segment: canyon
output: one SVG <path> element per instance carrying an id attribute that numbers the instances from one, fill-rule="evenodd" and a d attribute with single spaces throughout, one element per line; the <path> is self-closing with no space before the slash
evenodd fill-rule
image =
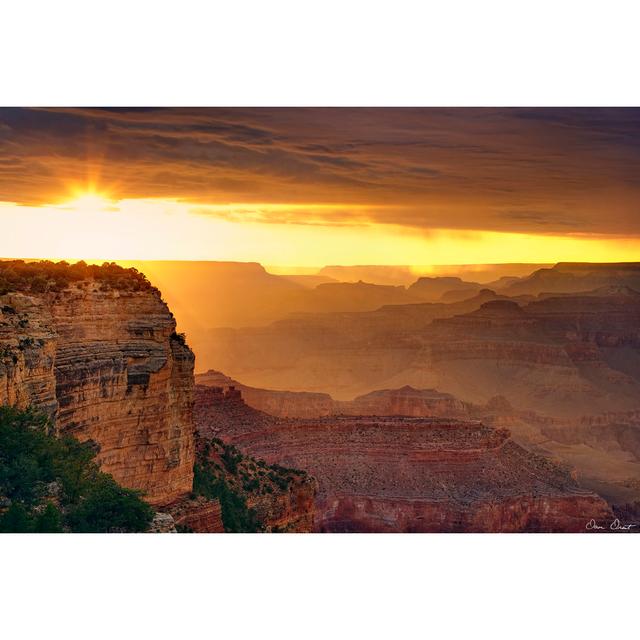
<path id="1" fill-rule="evenodd" d="M 450 277 L 421 282 L 441 298 L 434 302 L 416 302 L 402 286 L 323 282 L 304 285 L 294 281 L 274 285 L 298 296 L 300 287 L 321 303 L 313 311 L 292 313 L 263 326 L 207 330 L 197 357 L 217 365 L 194 376 L 196 359 L 161 293 L 140 272 L 111 265 L 96 267 L 45 264 L 28 267 L 4 262 L 0 276 L 0 404 L 37 408 L 49 417 L 57 433 L 95 444 L 99 467 L 124 486 L 140 491 L 156 513 L 152 531 L 580 531 L 585 517 L 607 519 L 615 513 L 633 513 L 640 500 L 640 294 L 634 287 L 635 265 L 589 270 L 579 265 L 560 265 L 525 276 L 503 277 L 495 289 L 473 287 L 469 297 L 457 301 Z M 547 270 L 576 287 L 600 284 L 596 289 L 536 293 L 532 285 L 507 296 L 504 292 L 517 283 L 545 280 Z M 365 292 L 365 310 L 326 310 L 337 302 L 360 306 L 357 291 Z M 260 265 L 251 267 L 259 279 L 271 279 Z M 466 292 L 472 280 L 458 280 L 457 291 Z"/>
<path id="2" fill-rule="evenodd" d="M 85 275 L 86 267 L 70 268 L 49 263 L 28 268 L 22 263 L 1 263 L 16 283 L 0 296 L 0 403 L 22 408 L 33 407 L 47 414 L 58 436 L 69 435 L 96 446 L 99 468 L 125 487 L 140 491 L 146 501 L 155 508 L 163 525 L 153 530 L 183 529 L 206 532 L 222 532 L 224 511 L 216 498 L 207 500 L 194 494 L 194 469 L 199 451 L 193 419 L 194 356 L 183 335 L 176 333 L 176 321 L 157 289 L 151 286 L 142 274 L 112 265 L 95 268 Z M 262 518 L 269 515 L 270 506 L 278 504 L 277 526 L 287 529 L 289 516 L 302 531 L 313 521 L 313 505 L 301 497 L 288 510 L 282 505 L 285 492 L 277 488 L 267 499 L 259 500 Z M 233 473 L 226 473 L 223 482 L 233 481 Z M 28 273 L 22 279 L 15 277 L 15 271 Z M 255 498 L 249 491 L 245 497 L 250 501 Z"/>
<path id="3" fill-rule="evenodd" d="M 467 300 L 450 304 L 392 305 L 367 313 L 302 314 L 255 329 L 218 330 L 209 348 L 209 357 L 219 364 L 215 368 L 248 385 L 327 394 L 342 401 L 377 390 L 403 387 L 432 388 L 479 405 L 500 394 L 520 409 L 547 413 L 561 417 L 638 408 L 640 387 L 640 292 L 624 287 L 607 287 L 584 293 L 511 298 L 486 290 Z"/>
<path id="4" fill-rule="evenodd" d="M 393 416 L 331 416 L 313 419 L 276 418 L 246 405 L 238 389 L 196 385 L 195 422 L 201 433 L 218 437 L 256 458 L 305 470 L 318 480 L 314 530 L 324 532 L 401 532 L 528 531 L 533 532 L 582 531 L 590 518 L 605 520 L 613 517 L 610 507 L 597 495 L 580 487 L 567 468 L 526 450 L 512 440 L 508 430 L 492 428 L 477 421 Z"/>
<path id="5" fill-rule="evenodd" d="M 516 409 L 502 396 L 496 395 L 483 404 L 471 403 L 433 389 L 419 389 L 407 386 L 396 389 L 378 390 L 350 400 L 336 400 L 327 394 L 260 389 L 248 386 L 219 372 L 212 370 L 204 374 L 196 374 L 196 421 L 204 398 L 202 387 L 215 387 L 231 397 L 239 393 L 249 407 L 279 418 L 322 418 L 338 415 L 346 416 L 375 415 L 379 416 L 434 417 L 466 421 L 480 421 L 487 426 L 508 429 L 514 441 L 536 454 L 563 463 L 572 468 L 580 485 L 603 496 L 613 508 L 619 509 L 640 500 L 640 416 L 637 410 L 613 412 L 575 417 L 558 417 L 529 410 Z M 242 408 L 231 403 L 222 415 L 242 419 Z M 244 418 L 249 428 L 253 420 Z M 226 417 L 219 424 L 226 424 Z"/>

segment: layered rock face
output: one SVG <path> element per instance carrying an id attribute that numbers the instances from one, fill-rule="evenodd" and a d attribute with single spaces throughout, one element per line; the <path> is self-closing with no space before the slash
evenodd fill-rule
<path id="1" fill-rule="evenodd" d="M 54 418 L 57 432 L 72 434 L 80 440 L 93 440 L 100 446 L 98 460 L 102 469 L 123 485 L 144 491 L 149 502 L 156 505 L 169 503 L 191 491 L 195 450 L 192 413 L 193 374 L 194 356 L 181 337 L 175 334 L 175 320 L 157 290 L 150 287 L 140 290 L 112 287 L 94 280 L 85 280 L 68 284 L 64 289 L 40 294 L 9 294 L 1 297 L 0 353 L 4 354 L 0 368 L 0 401 L 21 406 L 33 405 L 46 411 Z"/>
<path id="2" fill-rule="evenodd" d="M 51 324 L 49 312 L 44 301 L 19 293 L 0 296 L 0 403 L 25 407 L 33 403 L 51 417 L 55 416 L 57 405 L 55 377 L 53 373 L 57 342 L 57 336 Z"/>
<path id="3" fill-rule="evenodd" d="M 211 500 L 201 497 L 193 499 L 184 498 L 171 504 L 168 511 L 173 518 L 175 526 L 179 529 L 184 528 L 185 530 L 200 533 L 220 533 L 224 532 L 224 527 L 222 519 L 221 506 L 219 500 Z"/>
<path id="4" fill-rule="evenodd" d="M 297 476 L 289 487 L 285 490 L 280 491 L 268 496 L 255 494 L 249 497 L 247 501 L 248 507 L 255 510 L 259 519 L 264 523 L 268 532 L 304 533 L 314 532 L 314 525 L 316 514 L 315 501 L 317 484 L 314 478 Z"/>
<path id="5" fill-rule="evenodd" d="M 407 385 L 401 388 L 376 391 L 357 397 L 351 401 L 336 402 L 334 414 L 357 415 L 369 415 L 388 416 L 392 415 L 416 417 L 427 416 L 455 418 L 469 418 L 469 410 L 466 404 L 449 394 L 439 392 L 433 389 L 417 389 Z"/>
<path id="6" fill-rule="evenodd" d="M 211 394 L 224 392 L 200 386 L 196 394 L 196 424 L 203 433 L 209 434 L 214 423 L 217 435 L 253 457 L 307 471 L 318 480 L 315 527 L 319 531 L 582 531 L 590 518 L 603 519 L 611 517 L 611 511 L 604 501 L 591 492 L 581 489 L 565 469 L 524 449 L 511 440 L 507 430 L 490 428 L 478 423 L 433 418 L 338 416 L 309 420 L 277 419 L 243 405 L 237 395 L 233 402 L 211 402 Z"/>
<path id="7" fill-rule="evenodd" d="M 269 461 L 279 460 L 308 470 L 318 479 L 321 488 L 317 508 L 318 529 L 322 531 L 425 531 L 582 531 L 590 518 L 603 519 L 611 515 L 606 503 L 592 493 L 580 489 L 567 472 L 544 459 L 529 453 L 509 439 L 508 431 L 491 429 L 482 425 L 409 418 L 346 418 L 327 418 L 315 424 L 281 425 L 267 434 L 238 436 L 234 439 L 238 446 Z"/>
<path id="8" fill-rule="evenodd" d="M 197 458 L 200 464 L 213 465 L 216 477 L 222 479 L 229 488 L 245 499 L 248 508 L 254 510 L 265 531 L 290 532 L 309 532 L 314 529 L 315 515 L 315 500 L 318 488 L 316 479 L 298 468 L 284 468 L 278 465 L 270 466 L 260 457 L 252 458 L 242 449 L 240 453 L 228 444 L 232 443 L 229 433 L 251 431 L 259 424 L 270 425 L 275 418 L 246 406 L 238 390 L 233 389 L 225 391 L 221 388 L 198 385 L 196 389 L 195 418 L 198 427 Z"/>

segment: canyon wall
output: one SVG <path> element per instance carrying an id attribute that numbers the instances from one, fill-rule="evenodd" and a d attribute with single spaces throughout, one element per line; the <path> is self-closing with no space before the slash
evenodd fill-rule
<path id="1" fill-rule="evenodd" d="M 57 337 L 52 326 L 50 315 L 43 300 L 34 298 L 20 293 L 0 295 L 0 403 L 25 407 L 32 404 L 38 407 L 50 417 L 54 417 L 58 407 L 54 369 L 57 341 Z"/>
<path id="2" fill-rule="evenodd" d="M 210 370 L 205 373 L 195 375 L 196 385 L 219 388 L 221 394 L 224 388 L 232 388 L 241 392 L 243 398 L 249 406 L 274 416 L 283 417 L 315 417 L 325 415 L 331 415 L 336 412 L 336 403 L 330 395 L 326 394 L 307 392 L 296 392 L 266 389 L 262 389 L 245 385 L 215 370 Z M 215 400 L 217 396 L 213 394 L 203 398 L 203 402 Z"/>
<path id="3" fill-rule="evenodd" d="M 270 462 L 276 461 L 308 470 L 321 483 L 316 516 L 319 531 L 378 531 L 401 532 L 473 531 L 477 532 L 540 531 L 582 531 L 590 518 L 607 519 L 611 513 L 605 502 L 594 494 L 579 488 L 568 472 L 547 460 L 529 453 L 511 440 L 506 430 L 495 430 L 480 424 L 405 418 L 345 418 L 324 418 L 319 422 L 281 425 L 265 433 L 236 435 L 234 441 L 237 446 Z"/>
<path id="4" fill-rule="evenodd" d="M 126 280 L 114 286 L 92 279 L 76 281 L 39 294 L 14 292 L 0 296 L 0 402 L 25 407 L 31 405 L 44 411 L 52 418 L 59 434 L 69 433 L 82 441 L 91 440 L 99 446 L 98 461 L 102 469 L 125 486 L 144 491 L 146 500 L 155 505 L 168 504 L 191 491 L 195 453 L 192 412 L 194 355 L 175 331 L 175 320 L 157 290 L 151 287 L 130 287 Z"/>
<path id="5" fill-rule="evenodd" d="M 470 300 L 453 304 L 388 305 L 374 312 L 300 315 L 257 329 L 212 332 L 211 352 L 216 351 L 217 368 L 248 385 L 327 394 L 338 400 L 346 400 L 378 390 L 409 386 L 420 389 L 432 388 L 474 404 L 483 404 L 496 395 L 503 395 L 514 407 L 560 417 L 639 409 L 640 405 L 640 294 L 626 287 L 609 287 L 586 293 L 508 299 L 485 290 Z"/>

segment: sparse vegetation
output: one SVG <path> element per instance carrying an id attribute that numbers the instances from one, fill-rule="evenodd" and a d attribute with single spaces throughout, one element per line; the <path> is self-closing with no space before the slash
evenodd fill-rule
<path id="1" fill-rule="evenodd" d="M 0 261 L 0 295 L 12 292 L 43 293 L 60 291 L 66 288 L 72 283 L 91 279 L 100 284 L 100 288 L 104 290 L 113 289 L 131 291 L 139 291 L 153 289 L 146 276 L 134 268 L 126 269 L 112 262 L 106 262 L 101 265 L 88 265 L 82 261 L 72 264 L 65 261 L 54 262 L 50 261 L 27 262 L 20 260 Z"/>
<path id="2" fill-rule="evenodd" d="M 242 460 L 242 456 L 236 448 L 232 446 L 225 446 L 222 456 L 222 461 L 228 472 L 233 474 L 237 473 L 238 467 L 238 463 Z"/>
<path id="3" fill-rule="evenodd" d="M 137 532 L 147 530 L 153 515 L 152 509 L 141 498 L 140 493 L 121 487 L 110 475 L 100 472 L 94 460 L 96 449 L 87 443 L 81 443 L 71 437 L 55 438 L 46 417 L 32 410 L 24 411 L 0 405 L 0 532 Z"/>
<path id="4" fill-rule="evenodd" d="M 196 464 L 194 470 L 194 491 L 210 499 L 216 498 L 220 500 L 223 524 L 226 532 L 239 533 L 261 532 L 264 528 L 258 519 L 254 510 L 247 507 L 246 499 L 240 494 L 232 490 L 224 479 L 212 466 L 205 462 Z"/>
<path id="5" fill-rule="evenodd" d="M 262 460 L 258 460 L 242 454 L 235 446 L 227 444 L 217 438 L 212 438 L 208 441 L 199 443 L 197 461 L 194 472 L 194 492 L 209 498 L 218 498 L 221 503 L 223 524 L 227 532 L 251 532 L 262 531 L 266 529 L 265 523 L 260 521 L 258 513 L 247 506 L 249 501 L 254 504 L 270 500 L 270 496 L 288 491 L 295 479 L 307 475 L 302 472 L 277 465 L 268 465 Z"/>

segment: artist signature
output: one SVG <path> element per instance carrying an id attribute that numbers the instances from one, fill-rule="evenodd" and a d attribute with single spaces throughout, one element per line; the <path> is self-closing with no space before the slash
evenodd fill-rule
<path id="1" fill-rule="evenodd" d="M 639 525 L 635 524 L 622 524 L 619 519 L 616 518 L 609 526 L 602 526 L 596 523 L 595 519 L 591 519 L 586 525 L 585 528 L 588 530 L 604 530 L 608 529 L 612 531 L 628 531 Z"/>

